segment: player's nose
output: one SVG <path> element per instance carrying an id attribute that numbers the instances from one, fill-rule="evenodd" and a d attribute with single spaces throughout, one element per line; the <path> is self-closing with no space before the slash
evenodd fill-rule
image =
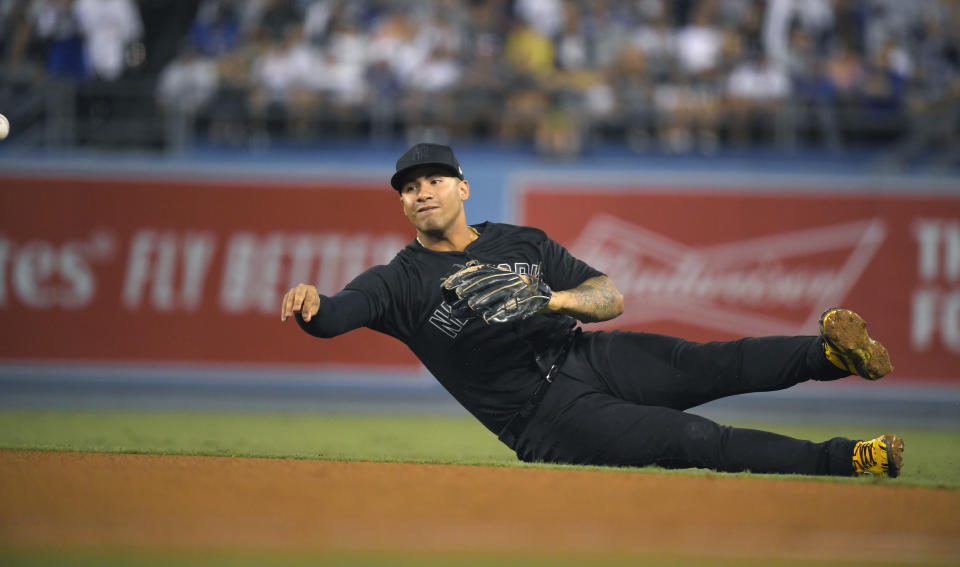
<path id="1" fill-rule="evenodd" d="M 432 185 L 428 182 L 419 182 L 417 186 L 417 200 L 423 200 L 433 198 Z"/>

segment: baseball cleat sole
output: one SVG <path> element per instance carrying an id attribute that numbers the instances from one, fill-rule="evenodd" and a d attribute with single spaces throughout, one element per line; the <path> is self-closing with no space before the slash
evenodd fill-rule
<path id="1" fill-rule="evenodd" d="M 878 341 L 868 335 L 866 322 L 858 314 L 850 310 L 841 308 L 827 309 L 821 316 L 819 326 L 825 356 L 837 367 L 870 380 L 876 380 L 891 372 L 893 369 L 887 349 Z"/>

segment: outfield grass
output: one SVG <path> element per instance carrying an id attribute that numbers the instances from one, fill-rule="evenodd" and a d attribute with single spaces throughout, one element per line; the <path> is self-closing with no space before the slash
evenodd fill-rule
<path id="1" fill-rule="evenodd" d="M 343 460 L 353 460 L 508 466 L 547 466 L 523 464 L 489 432 L 473 419 L 463 416 L 268 414 L 34 412 L 0 412 L 0 449 L 47 450 Z M 894 481 L 900 484 L 960 489 L 960 431 L 896 428 L 905 441 L 905 469 L 902 477 Z M 765 429 L 796 437 L 819 441 L 838 436 L 853 438 L 872 438 L 880 432 L 860 426 L 809 426 L 742 423 L 737 425 Z M 872 482 L 868 479 L 830 479 L 851 482 Z M 701 471 L 685 471 L 679 474 L 718 474 Z M 643 472 L 664 472 L 659 469 L 649 468 Z"/>

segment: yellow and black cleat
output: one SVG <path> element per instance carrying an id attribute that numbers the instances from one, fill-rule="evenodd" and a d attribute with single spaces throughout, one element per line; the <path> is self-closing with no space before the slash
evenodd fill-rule
<path id="1" fill-rule="evenodd" d="M 902 466 L 902 455 L 904 448 L 904 444 L 901 438 L 894 434 L 887 433 L 877 438 L 867 441 L 858 441 L 854 447 L 852 459 L 855 476 L 868 475 L 879 476 L 886 475 L 892 478 L 899 476 Z"/>
<path id="2" fill-rule="evenodd" d="M 826 358 L 837 367 L 870 380 L 877 380 L 893 370 L 887 350 L 880 342 L 870 337 L 867 331 L 865 321 L 853 311 L 841 308 L 830 308 L 821 315 L 819 326 L 822 346 Z"/>

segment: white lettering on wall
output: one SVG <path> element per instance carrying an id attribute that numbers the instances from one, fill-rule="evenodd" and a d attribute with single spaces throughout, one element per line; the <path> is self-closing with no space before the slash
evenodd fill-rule
<path id="1" fill-rule="evenodd" d="M 216 238 L 209 232 L 192 232 L 180 235 L 173 231 L 158 232 L 152 229 L 143 229 L 133 235 L 131 242 L 121 300 L 126 308 L 133 310 L 140 309 L 146 300 L 154 308 L 161 311 L 171 311 L 175 309 L 196 310 L 201 304 L 203 288 L 216 246 Z"/>
<path id="2" fill-rule="evenodd" d="M 41 239 L 33 239 L 21 244 L 0 234 L 0 308 L 6 307 L 12 299 L 36 309 L 64 308 L 69 309 L 78 309 L 90 304 L 96 292 L 96 281 L 91 263 L 110 259 L 114 252 L 114 237 L 104 230 L 95 230 L 86 238 L 69 240 L 59 243 Z"/>
<path id="3" fill-rule="evenodd" d="M 379 235 L 364 233 L 295 233 L 272 232 L 260 235 L 247 232 L 234 233 L 227 243 L 223 276 L 220 288 L 220 304 L 226 312 L 237 313 L 253 310 L 266 314 L 278 311 L 281 298 L 287 289 L 299 283 L 313 283 L 323 295 L 335 293 L 361 272 L 371 266 L 388 262 L 406 243 L 405 239 L 396 235 Z"/>
<path id="4" fill-rule="evenodd" d="M 921 286 L 914 290 L 911 308 L 911 339 L 914 349 L 921 352 L 927 351 L 939 344 L 951 352 L 960 353 L 960 265 L 960 219 L 919 219 L 913 223 L 913 232 L 917 245 L 917 273 Z"/>

